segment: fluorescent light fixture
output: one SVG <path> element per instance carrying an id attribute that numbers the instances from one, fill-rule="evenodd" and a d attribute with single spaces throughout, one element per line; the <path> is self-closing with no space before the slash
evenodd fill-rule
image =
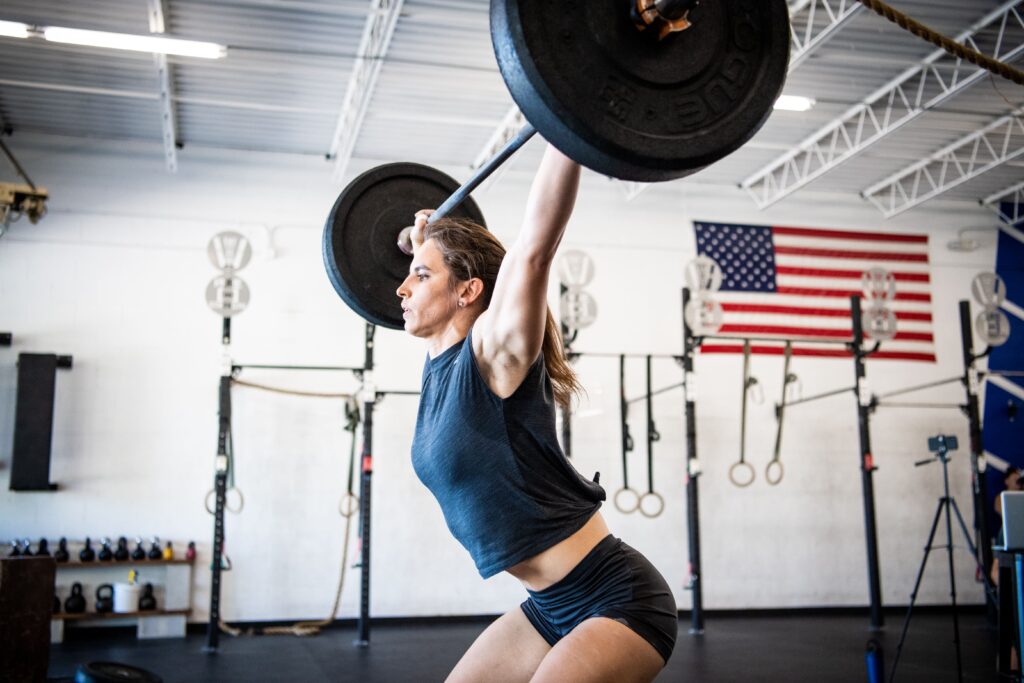
<path id="1" fill-rule="evenodd" d="M 45 27 L 42 31 L 45 39 L 52 42 L 97 47 L 213 59 L 226 57 L 226 47 L 217 44 L 155 36 L 124 34 L 57 27 Z"/>
<path id="2" fill-rule="evenodd" d="M 18 38 L 27 38 L 29 35 L 28 26 L 22 23 L 6 21 L 0 21 L 0 36 Z"/>
<path id="3" fill-rule="evenodd" d="M 815 99 L 801 96 L 781 95 L 773 106 L 777 110 L 800 112 L 808 111 L 814 107 L 816 103 Z"/>

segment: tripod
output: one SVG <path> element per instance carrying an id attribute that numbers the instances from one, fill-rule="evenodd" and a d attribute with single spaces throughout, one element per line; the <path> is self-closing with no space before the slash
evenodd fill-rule
<path id="1" fill-rule="evenodd" d="M 963 679 L 960 638 L 952 539 L 952 519 L 950 509 L 954 512 L 977 566 L 982 569 L 981 574 L 985 578 L 986 592 L 992 591 L 987 575 L 977 559 L 977 552 L 956 501 L 950 496 L 948 471 L 949 451 L 957 449 L 957 438 L 949 435 L 929 438 L 929 450 L 935 453 L 934 457 L 913 463 L 918 467 L 937 461 L 941 462 L 943 469 L 944 496 L 938 501 L 926 547 L 917 575 L 889 679 L 889 683 L 893 683 L 900 656 L 907 634 L 919 589 L 930 552 L 936 548 L 933 544 L 941 515 L 945 512 L 946 545 L 937 547 L 945 547 L 947 551 L 950 588 L 951 595 L 958 682 L 962 683 Z"/>

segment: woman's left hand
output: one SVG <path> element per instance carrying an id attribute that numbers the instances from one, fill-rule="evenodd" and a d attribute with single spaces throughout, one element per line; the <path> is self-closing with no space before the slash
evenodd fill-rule
<path id="1" fill-rule="evenodd" d="M 410 236 L 414 252 L 423 244 L 425 229 L 431 216 L 436 212 L 432 209 L 422 209 L 415 214 L 413 229 Z"/>

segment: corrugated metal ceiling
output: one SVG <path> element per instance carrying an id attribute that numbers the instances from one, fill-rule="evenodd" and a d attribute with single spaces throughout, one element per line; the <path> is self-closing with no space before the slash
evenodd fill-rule
<path id="1" fill-rule="evenodd" d="M 369 10 L 367 0 L 164 0 L 168 34 L 229 45 L 229 57 L 215 61 L 171 57 L 178 141 L 180 145 L 321 155 L 329 151 Z M 383 161 L 412 160 L 438 165 L 469 166 L 512 105 L 492 55 L 486 0 L 406 0 L 354 149 L 355 157 Z M 62 46 L 39 41 L 0 38 L 0 116 L 16 135 L 20 131 L 112 139 L 150 140 L 160 146 L 162 133 L 156 67 L 151 55 Z M 931 46 L 866 10 L 859 13 L 791 75 L 785 93 L 815 97 L 818 105 L 808 113 L 777 112 L 748 146 L 727 159 L 682 182 L 736 185 L 935 50 Z M 813 190 L 855 193 L 1024 104 L 1024 89 L 1007 81 L 986 78 L 813 183 Z M 133 33 L 149 32 L 147 0 L 6 0 L 0 7 L 0 19 L 39 25 L 55 25 Z M 1001 4 L 991 0 L 893 0 L 892 5 L 942 32 L 955 36 Z M 947 196 L 972 201 L 1024 178 L 1024 166 L 1017 159 L 956 189 Z M 535 144 L 512 164 L 516 169 L 535 163 Z M 1011 39 L 1024 42 L 1024 25 Z M 978 39 L 992 41 L 990 29 Z M 828 21 L 821 11 L 817 24 Z"/>

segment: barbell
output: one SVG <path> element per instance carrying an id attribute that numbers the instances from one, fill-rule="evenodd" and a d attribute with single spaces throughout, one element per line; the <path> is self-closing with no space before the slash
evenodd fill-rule
<path id="1" fill-rule="evenodd" d="M 389 164 L 361 174 L 342 191 L 329 214 L 323 237 L 323 255 L 329 278 L 340 297 L 367 321 L 397 330 L 404 326 L 396 290 L 406 276 L 411 257 L 396 246 L 416 210 L 437 206 L 431 221 L 450 215 L 485 223 L 469 193 L 538 132 L 564 155 L 601 174 L 628 181 L 661 182 L 688 176 L 736 151 L 764 125 L 785 82 L 790 50 L 789 16 L 784 0 L 490 0 L 490 31 L 499 68 L 513 99 L 529 123 L 463 186 L 438 170 L 417 164 Z"/>

